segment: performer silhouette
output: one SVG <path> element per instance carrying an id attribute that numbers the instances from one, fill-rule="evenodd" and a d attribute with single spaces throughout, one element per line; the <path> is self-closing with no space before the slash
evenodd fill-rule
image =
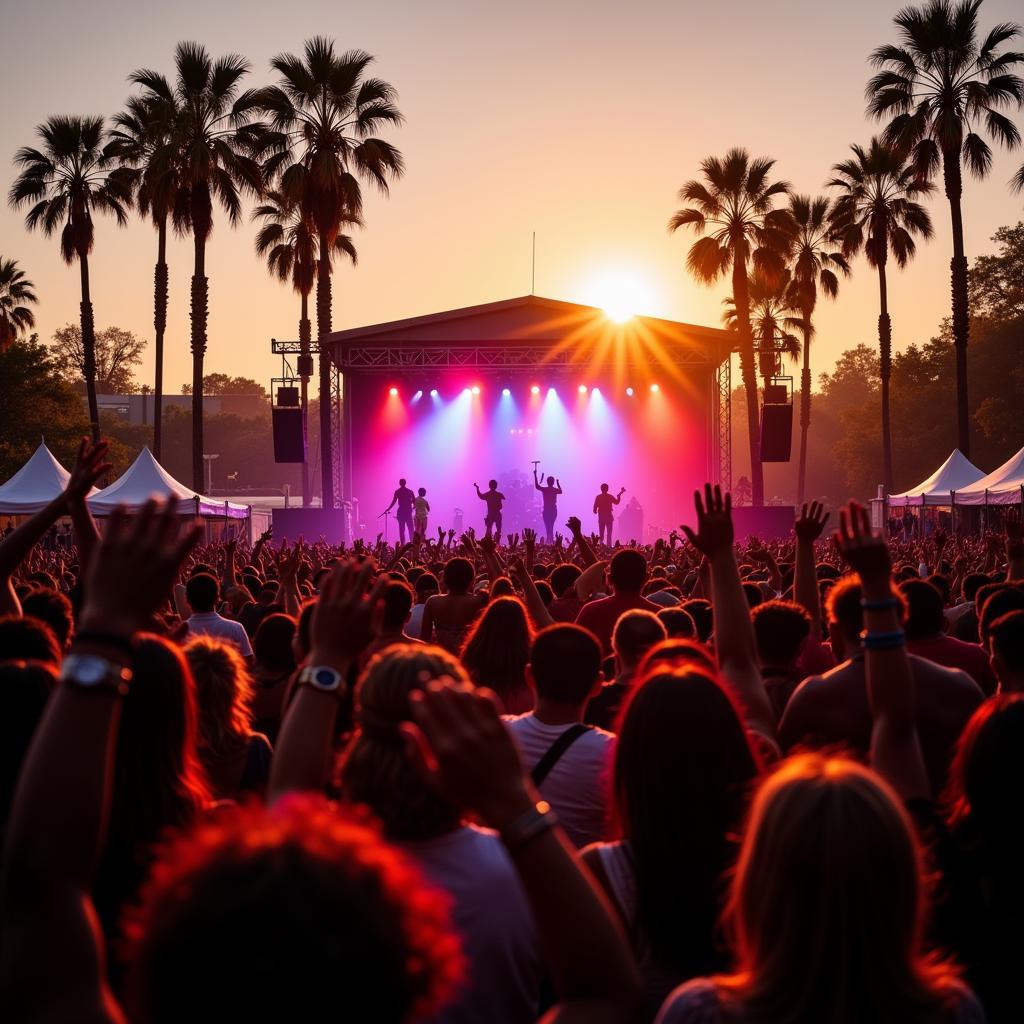
<path id="1" fill-rule="evenodd" d="M 492 479 L 489 483 L 489 490 L 483 493 L 475 482 L 476 495 L 487 504 L 485 519 L 486 535 L 492 537 L 492 528 L 496 542 L 500 540 L 502 525 L 502 507 L 505 500 L 505 495 L 497 490 L 497 481 Z"/>
<path id="2" fill-rule="evenodd" d="M 557 519 L 557 496 L 563 493 L 559 480 L 552 476 L 547 477 L 546 486 L 542 485 L 535 465 L 534 472 L 535 489 L 541 492 L 543 499 L 543 510 L 542 515 L 548 544 L 554 544 L 554 526 Z"/>
<path id="3" fill-rule="evenodd" d="M 414 522 L 415 532 L 422 538 L 426 536 L 430 507 L 429 503 L 426 499 L 426 489 L 422 487 L 418 489 L 416 498 L 414 500 Z"/>
<path id="4" fill-rule="evenodd" d="M 397 520 L 401 544 L 406 543 L 406 531 L 411 542 L 413 534 L 413 511 L 415 496 L 412 490 L 406 486 L 405 478 L 399 480 L 399 487 L 394 493 L 393 499 L 383 514 L 388 512 L 397 505 L 396 520 Z"/>
<path id="5" fill-rule="evenodd" d="M 610 546 L 612 542 L 612 532 L 614 519 L 612 510 L 614 506 L 618 505 L 626 488 L 622 487 L 616 496 L 611 495 L 609 485 L 606 483 L 601 485 L 600 493 L 595 497 L 593 511 L 598 515 L 599 535 L 600 542 Z"/>

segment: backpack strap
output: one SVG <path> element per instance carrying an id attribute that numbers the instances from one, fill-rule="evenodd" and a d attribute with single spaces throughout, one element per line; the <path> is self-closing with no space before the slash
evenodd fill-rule
<path id="1" fill-rule="evenodd" d="M 556 739 L 543 756 L 532 769 L 531 776 L 534 785 L 540 786 L 560 759 L 576 740 L 584 734 L 592 730 L 592 726 L 578 723 L 566 730 Z"/>

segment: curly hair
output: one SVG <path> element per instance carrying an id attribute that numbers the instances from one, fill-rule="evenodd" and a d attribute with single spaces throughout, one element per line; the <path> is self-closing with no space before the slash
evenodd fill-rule
<path id="1" fill-rule="evenodd" d="M 205 1019 L 309 1020 L 322 1015 L 325 1007 L 342 1007 L 345 1019 L 402 1022 L 434 1015 L 448 1000 L 465 972 L 459 941 L 450 923 L 449 898 L 427 884 L 410 858 L 385 843 L 367 816 L 351 809 L 341 811 L 319 796 L 294 795 L 268 808 L 255 804 L 234 807 L 208 819 L 163 847 L 137 907 L 130 912 L 124 925 L 129 966 L 128 999 L 136 1020 L 161 1024 L 194 1017 L 198 1005 Z"/>
<path id="2" fill-rule="evenodd" d="M 245 662 L 235 646 L 211 636 L 199 635 L 189 640 L 183 651 L 193 676 L 199 714 L 198 719 L 199 742 L 206 750 L 219 751 L 231 737 L 246 737 L 251 731 L 252 679 Z"/>

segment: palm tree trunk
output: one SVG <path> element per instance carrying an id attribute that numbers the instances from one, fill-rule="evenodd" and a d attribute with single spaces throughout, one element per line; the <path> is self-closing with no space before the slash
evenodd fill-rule
<path id="1" fill-rule="evenodd" d="M 880 314 L 878 322 L 881 393 L 882 446 L 883 450 L 883 482 L 886 495 L 892 493 L 893 483 L 893 468 L 890 403 L 891 359 L 891 321 L 888 311 L 887 296 L 886 261 L 884 252 L 878 266 L 880 298 Z"/>
<path id="2" fill-rule="evenodd" d="M 203 390 L 204 355 L 207 347 L 208 295 L 208 280 L 205 274 L 205 254 L 206 232 L 193 225 L 194 239 L 194 272 L 191 283 L 191 348 L 193 360 L 192 403 L 192 460 L 193 490 L 203 494 L 204 486 Z"/>
<path id="3" fill-rule="evenodd" d="M 85 379 L 89 416 L 93 443 L 97 443 L 100 439 L 99 415 L 96 388 L 96 364 L 94 319 L 90 293 L 88 258 L 85 253 L 79 253 L 81 288 L 80 319 L 83 350 L 83 372 Z"/>
<path id="4" fill-rule="evenodd" d="M 764 485 L 763 468 L 760 458 L 760 426 L 759 403 L 753 338 L 749 313 L 749 298 L 745 254 L 735 253 L 733 269 L 733 294 L 737 316 L 741 373 L 746 395 L 748 436 L 751 466 L 752 502 L 754 506 L 764 505 Z"/>
<path id="5" fill-rule="evenodd" d="M 809 360 L 812 330 L 810 309 L 804 308 L 802 312 L 803 356 L 803 364 L 801 378 L 801 402 L 800 423 L 801 431 L 798 473 L 798 487 L 797 506 L 802 505 L 805 499 L 807 450 L 811 405 L 811 376 Z"/>
<path id="6" fill-rule="evenodd" d="M 155 362 L 153 452 L 155 458 L 160 462 L 162 451 L 162 425 L 163 353 L 167 314 L 168 292 L 168 269 L 166 261 L 167 224 L 164 216 L 158 226 L 158 256 L 155 269 L 154 292 Z"/>
<path id="7" fill-rule="evenodd" d="M 303 439 L 303 448 L 304 456 L 302 464 L 302 499 L 303 507 L 308 507 L 311 502 L 308 459 L 308 376 L 304 371 L 300 376 L 300 397 Z M 311 331 L 311 326 L 308 314 L 308 295 L 304 291 L 301 296 L 301 314 L 299 328 L 300 352 L 303 358 L 308 357 L 310 351 Z"/>
<path id="8" fill-rule="evenodd" d="M 327 338 L 331 331 L 331 270 L 329 245 L 326 235 L 321 233 L 319 240 L 319 253 L 316 302 L 317 312 L 317 329 L 319 356 L 319 401 L 322 508 L 334 508 L 333 451 L 331 432 L 331 388 L 330 384 L 331 362 L 327 347 Z"/>
<path id="9" fill-rule="evenodd" d="M 968 274 L 967 261 L 965 257 L 961 206 L 962 184 L 959 152 L 943 152 L 943 163 L 945 193 L 950 204 L 954 252 L 951 262 L 952 322 L 956 362 L 956 402 L 958 447 L 966 457 L 970 457 L 970 431 L 968 393 L 967 351 L 969 335 Z"/>

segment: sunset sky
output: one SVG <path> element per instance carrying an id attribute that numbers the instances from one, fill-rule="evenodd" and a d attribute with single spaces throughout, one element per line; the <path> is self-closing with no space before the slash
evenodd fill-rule
<path id="1" fill-rule="evenodd" d="M 863 92 L 871 47 L 893 39 L 894 2 L 863 0 L 856 5 L 793 0 L 774 5 L 755 2 L 524 0 L 514 4 L 433 1 L 353 4 L 308 0 L 293 3 L 182 1 L 171 4 L 102 0 L 88 3 L 40 1 L 8 6 L 0 17 L 0 183 L 5 197 L 15 174 L 10 158 L 20 145 L 35 144 L 34 126 L 53 113 L 112 114 L 130 94 L 126 75 L 140 66 L 171 73 L 174 43 L 196 39 L 217 56 L 234 50 L 251 60 L 250 86 L 271 82 L 268 59 L 318 33 L 377 55 L 376 73 L 396 86 L 407 124 L 390 136 L 406 157 L 407 173 L 387 199 L 369 196 L 357 270 L 341 269 L 335 284 L 334 327 L 355 326 L 520 295 L 529 292 L 531 231 L 537 231 L 536 290 L 540 295 L 604 305 L 617 279 L 626 277 L 642 295 L 640 312 L 717 326 L 726 286 L 704 289 L 688 279 L 683 262 L 692 236 L 665 231 L 680 184 L 697 173 L 700 160 L 736 144 L 777 159 L 777 173 L 801 191 L 818 191 L 851 142 L 867 142 L 874 127 L 865 119 Z M 268 379 L 280 365 L 269 352 L 269 339 L 297 337 L 298 297 L 270 278 L 254 254 L 251 222 L 233 231 L 219 212 L 207 257 L 212 294 L 207 369 Z M 155 232 L 136 219 L 126 231 L 101 218 L 91 268 L 96 321 L 151 336 Z M 905 273 L 889 277 L 896 348 L 930 338 L 948 307 L 949 209 L 940 193 L 931 203 L 937 238 Z M 57 240 L 25 233 L 22 214 L 0 206 L 0 255 L 17 259 L 38 288 L 40 338 L 78 317 L 78 274 L 59 259 Z M 877 284 L 862 260 L 836 302 L 821 309 L 813 358 L 814 375 L 831 367 L 841 350 L 876 338 Z M 996 227 L 1022 219 L 1022 202 L 1005 185 L 1023 156 L 999 152 L 988 181 L 966 180 L 964 203 L 967 256 L 988 250 Z M 177 392 L 190 375 L 188 300 L 192 245 L 185 239 L 170 246 L 171 291 L 165 377 L 167 392 Z M 986 0 L 981 28 L 1022 16 L 1019 0 Z M 149 352 L 140 379 L 152 377 Z"/>

